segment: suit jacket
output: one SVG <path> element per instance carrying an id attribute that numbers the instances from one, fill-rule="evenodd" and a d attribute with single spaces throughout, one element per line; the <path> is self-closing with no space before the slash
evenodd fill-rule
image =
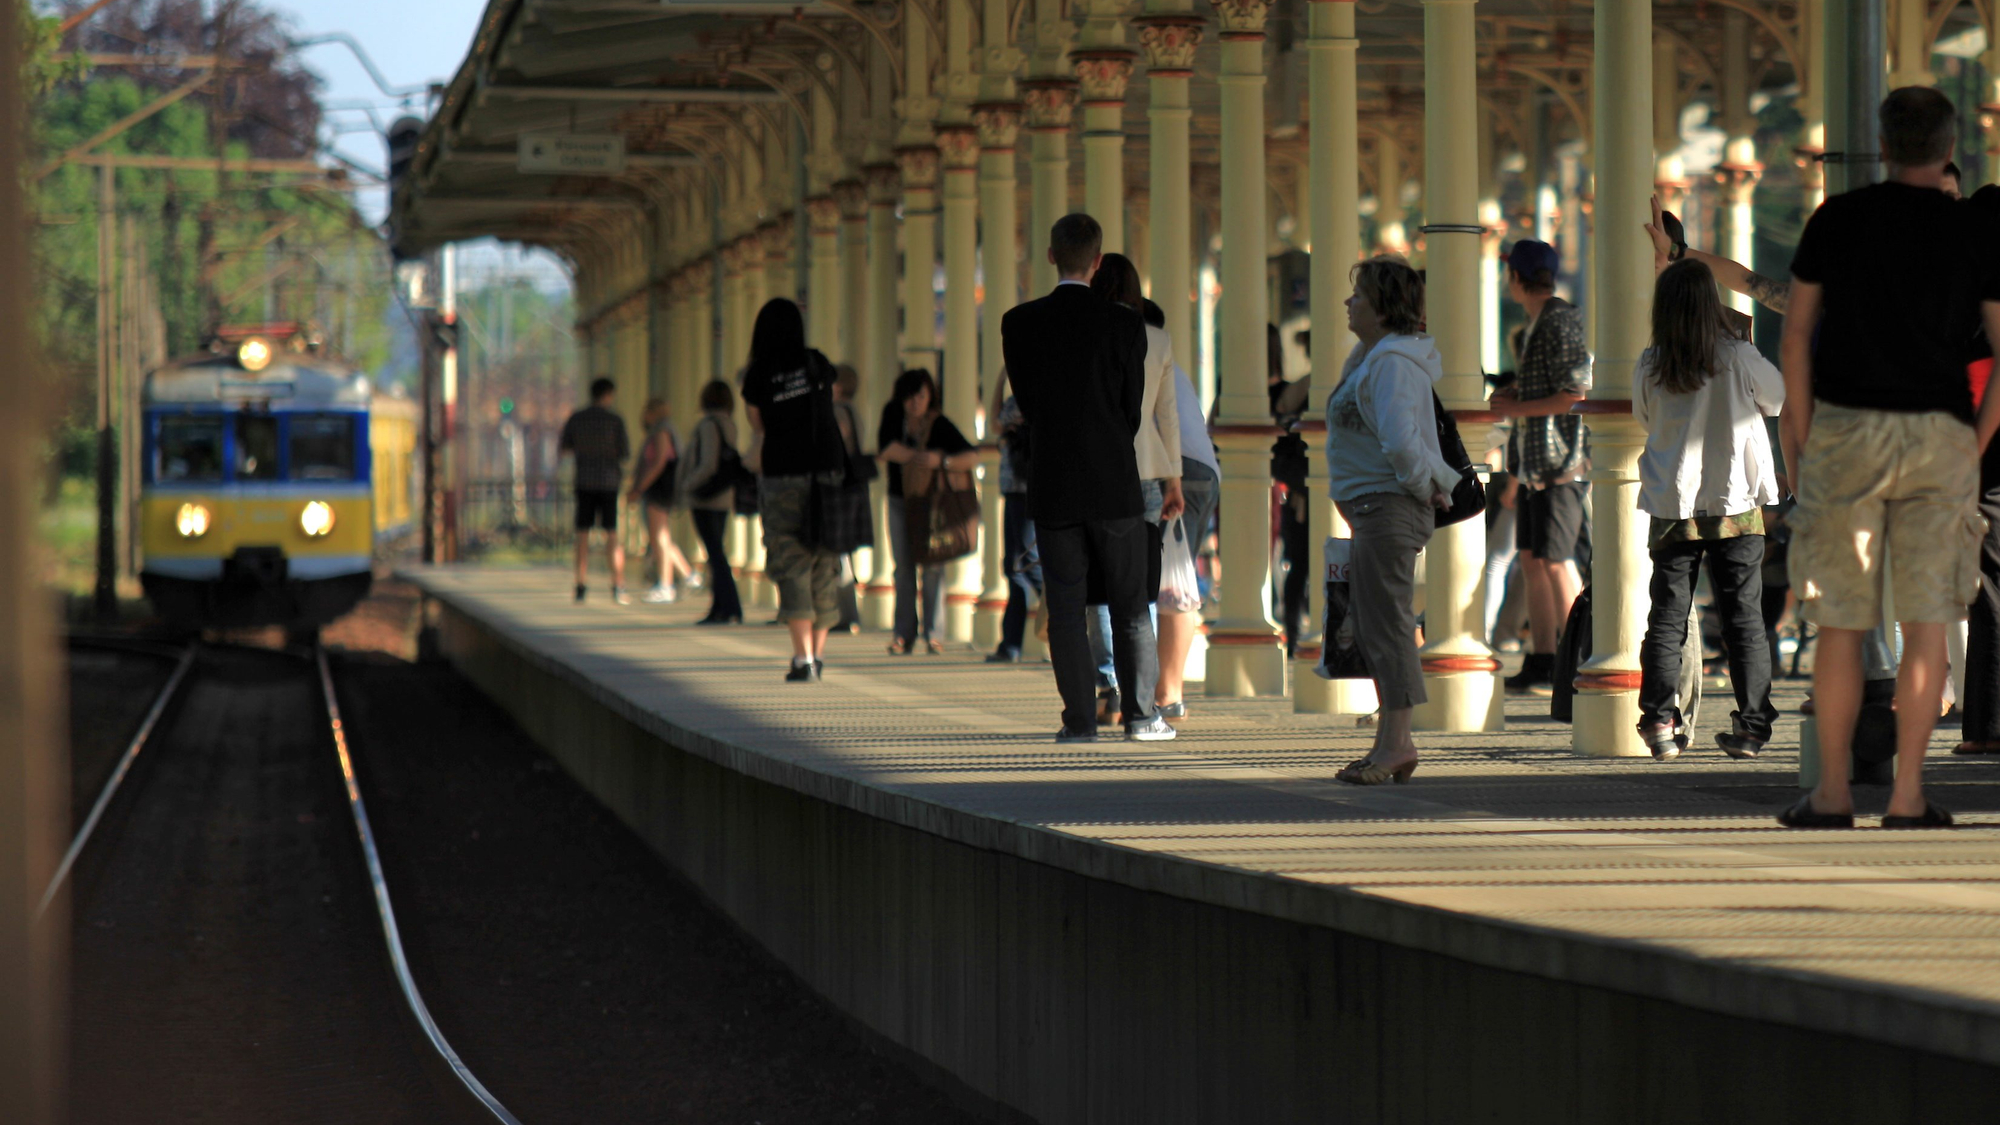
<path id="1" fill-rule="evenodd" d="M 1141 516 L 1144 510 L 1134 442 L 1141 423 L 1148 341 L 1143 321 L 1137 313 L 1105 299 L 1085 286 L 1062 284 L 1046 297 L 1019 305 L 1005 314 L 1002 324 L 1003 351 L 1010 380 L 1028 428 L 1031 471 L 1028 499 L 1032 519 L 1051 526 Z"/>

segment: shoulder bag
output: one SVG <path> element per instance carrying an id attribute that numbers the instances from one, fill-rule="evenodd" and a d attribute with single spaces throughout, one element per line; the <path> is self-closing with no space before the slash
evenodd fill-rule
<path id="1" fill-rule="evenodd" d="M 1443 407 L 1434 390 L 1433 401 L 1439 448 L 1444 461 L 1462 475 L 1451 494 L 1450 508 L 1435 512 L 1435 526 L 1440 528 L 1459 523 L 1486 512 L 1486 493 L 1461 438 L 1455 418 Z"/>

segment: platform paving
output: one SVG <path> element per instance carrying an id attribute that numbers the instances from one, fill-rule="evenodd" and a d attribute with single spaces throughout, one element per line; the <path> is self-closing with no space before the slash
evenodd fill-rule
<path id="1" fill-rule="evenodd" d="M 1757 762 L 1730 761 L 1711 742 L 1729 707 L 1720 690 L 1710 698 L 1696 749 L 1674 762 L 1582 759 L 1569 750 L 1569 728 L 1545 718 L 1546 700 L 1511 699 L 1504 733 L 1418 735 L 1424 761 L 1408 786 L 1357 788 L 1334 781 L 1334 772 L 1365 750 L 1370 731 L 1327 717 L 1295 715 L 1286 700 L 1209 700 L 1190 692 L 1190 713 L 1174 743 L 1055 745 L 1058 701 L 1047 665 L 987 665 L 966 645 L 939 655 L 889 656 L 878 634 L 835 637 L 821 685 L 785 685 L 786 634 L 772 625 L 693 628 L 706 604 L 612 606 L 599 586 L 585 605 L 571 602 L 568 577 L 558 570 L 441 568 L 407 572 L 428 593 L 613 697 L 726 748 L 845 784 L 1102 852 L 1100 874 L 1143 856 L 1186 862 L 1194 894 L 1256 910 L 1315 886 L 1339 892 L 1332 914 L 1359 917 L 1389 902 L 1419 909 L 1368 916 L 1446 954 L 1618 987 L 1717 1011 L 1849 1031 L 1987 1064 L 2000 1062 L 2000 764 L 1949 756 L 1957 731 L 1939 731 L 1929 764 L 1935 798 L 1961 815 L 1956 831 L 1788 831 L 1773 814 L 1796 795 L 1799 681 L 1780 682 L 1781 723 L 1771 750 Z M 1886 792 L 1861 789 L 1862 813 L 1879 813 Z M 1452 921 L 1478 922 L 1477 937 L 1453 936 Z"/>

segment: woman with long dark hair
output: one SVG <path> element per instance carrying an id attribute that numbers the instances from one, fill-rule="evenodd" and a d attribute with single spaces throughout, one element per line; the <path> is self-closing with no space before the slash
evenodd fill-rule
<path id="1" fill-rule="evenodd" d="M 980 456 L 961 431 L 940 409 L 937 386 L 930 371 L 920 368 L 903 371 L 894 385 L 891 401 L 885 406 L 878 435 L 883 444 L 879 455 L 888 465 L 890 508 L 888 521 L 894 558 L 894 633 L 887 651 L 900 656 L 912 652 L 920 635 L 931 654 L 943 652 L 942 613 L 946 567 L 916 565 L 903 513 L 908 497 L 922 495 L 937 471 L 970 471 Z M 921 586 L 922 616 L 917 606 Z"/>
<path id="2" fill-rule="evenodd" d="M 790 631 L 794 652 L 787 682 L 816 682 L 821 677 L 826 638 L 840 617 L 837 594 L 840 554 L 808 539 L 808 517 L 815 477 L 822 488 L 834 489 L 843 485 L 846 461 L 831 393 L 837 377 L 834 367 L 821 353 L 806 346 L 804 320 L 796 303 L 776 297 L 764 305 L 755 321 L 748 364 L 743 374 L 743 396 L 752 430 L 761 438 L 759 507 L 766 553 L 766 573 L 780 588 L 780 616 Z"/>
<path id="3" fill-rule="evenodd" d="M 1716 734 L 1717 744 L 1733 758 L 1754 758 L 1770 738 L 1777 712 L 1770 702 L 1771 664 L 1762 614 L 1763 508 L 1780 500 L 1766 417 L 1780 413 L 1785 388 L 1779 371 L 1737 332 L 1726 316 L 1711 269 L 1699 261 L 1682 259 L 1658 275 L 1652 310 L 1653 345 L 1638 359 L 1633 381 L 1633 415 L 1649 434 L 1639 465 L 1639 507 L 1652 518 L 1647 544 L 1653 561 L 1650 615 L 1641 651 L 1640 734 L 1657 760 L 1672 760 L 1690 741 L 1677 700 L 1680 668 L 1699 565 L 1706 557 L 1727 651 L 1736 703 L 1731 732 Z"/>

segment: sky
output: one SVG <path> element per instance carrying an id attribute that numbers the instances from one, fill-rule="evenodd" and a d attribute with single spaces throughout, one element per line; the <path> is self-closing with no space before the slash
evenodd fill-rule
<path id="1" fill-rule="evenodd" d="M 392 87 L 419 87 L 449 81 L 467 52 L 487 0 L 263 0 L 266 6 L 291 17 L 293 35 L 299 39 L 342 31 L 358 41 Z M 329 44 L 306 48 L 301 54 L 303 62 L 326 82 L 322 95 L 338 152 L 364 166 L 380 171 L 387 161 L 379 129 L 405 113 L 424 117 L 424 95 L 404 100 L 383 93 L 345 45 Z M 486 243 L 464 246 L 460 261 L 461 284 L 476 285 L 481 277 L 499 273 L 529 273 L 545 289 L 567 285 L 563 267 L 552 256 Z M 357 201 L 370 221 L 381 218 L 385 204 L 381 189 L 357 191 Z"/>

